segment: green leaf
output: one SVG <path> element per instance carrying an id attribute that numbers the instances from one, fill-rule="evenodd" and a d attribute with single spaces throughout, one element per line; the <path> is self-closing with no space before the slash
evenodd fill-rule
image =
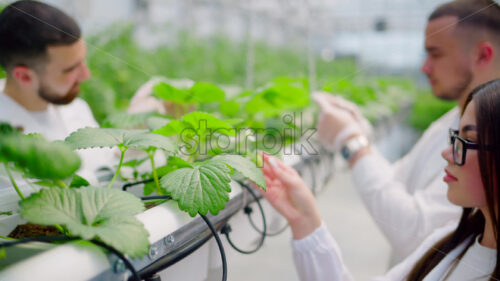
<path id="1" fill-rule="evenodd" d="M 168 124 L 170 120 L 166 118 L 154 116 L 147 119 L 146 122 L 148 128 L 153 131 L 161 128 Z"/>
<path id="2" fill-rule="evenodd" d="M 252 181 L 264 190 L 266 190 L 266 185 L 264 176 L 261 170 L 250 160 L 241 156 L 237 155 L 231 155 L 228 154 L 224 155 L 219 155 L 214 157 L 211 161 L 218 161 L 223 163 L 229 166 L 235 170 L 239 172 L 248 179 Z"/>
<path id="3" fill-rule="evenodd" d="M 146 196 L 147 196 L 151 194 L 156 191 L 156 184 L 153 180 L 153 182 L 149 182 L 144 185 L 143 191 L 143 195 Z"/>
<path id="4" fill-rule="evenodd" d="M 235 131 L 233 127 L 225 121 L 222 120 L 210 114 L 202 112 L 193 112 L 183 116 L 183 120 L 189 124 L 195 129 L 198 135 L 204 135 L 207 131 L 216 132 L 222 134 L 231 136 L 235 136 Z"/>
<path id="5" fill-rule="evenodd" d="M 179 157 L 174 156 L 170 156 L 168 159 L 167 164 L 169 166 L 173 166 L 177 168 L 183 168 L 188 167 L 192 168 L 193 167 L 190 163 L 183 159 Z"/>
<path id="6" fill-rule="evenodd" d="M 290 79 L 277 79 L 267 88 L 258 93 L 249 100 L 245 107 L 248 113 L 263 113 L 267 116 L 271 116 L 279 114 L 286 110 L 297 110 L 303 108 L 309 104 L 309 93 L 302 81 Z"/>
<path id="7" fill-rule="evenodd" d="M 76 174 L 74 174 L 72 179 L 69 185 L 70 188 L 78 188 L 84 186 L 89 186 L 90 184 L 86 179 Z"/>
<path id="8" fill-rule="evenodd" d="M 51 187 L 55 186 L 54 182 L 53 181 L 45 180 L 39 180 L 41 181 L 36 181 L 32 183 L 43 187 Z"/>
<path id="9" fill-rule="evenodd" d="M 41 179 L 64 179 L 70 176 L 80 167 L 81 163 L 79 156 L 65 144 L 59 141 L 53 142 L 49 142 L 39 135 L 32 135 L 12 134 L 0 137 L 0 161 L 5 162 L 12 162 L 20 169 L 24 171 L 28 176 Z"/>
<path id="10" fill-rule="evenodd" d="M 145 158 L 139 159 L 133 159 L 129 161 L 123 163 L 122 166 L 125 167 L 136 167 L 140 165 L 150 158 L 146 157 Z"/>
<path id="11" fill-rule="evenodd" d="M 83 217 L 81 206 L 80 197 L 76 191 L 78 189 L 66 189 L 51 188 L 47 189 L 43 189 L 39 192 L 32 195 L 19 203 L 21 208 L 20 213 L 26 219 L 31 222 L 44 225 L 63 224 L 70 224 L 74 222 L 81 222 Z"/>
<path id="12" fill-rule="evenodd" d="M 176 151 L 176 147 L 170 139 L 164 136 L 158 134 L 148 133 L 142 133 L 138 134 L 134 133 L 132 134 L 126 134 L 124 137 L 124 145 L 130 148 L 141 150 L 149 150 L 155 148 L 161 149 L 167 152 L 172 153 Z"/>
<path id="13" fill-rule="evenodd" d="M 2 259 L 6 258 L 6 251 L 4 247 L 3 247 L 1 248 L 0 249 L 0 259 Z"/>
<path id="14" fill-rule="evenodd" d="M 240 111 L 240 105 L 238 102 L 234 101 L 223 101 L 225 102 L 221 102 L 220 107 L 219 105 L 220 112 L 226 116 L 230 117 L 234 117 L 237 116 Z"/>
<path id="15" fill-rule="evenodd" d="M 81 189 L 82 207 L 84 219 L 90 226 L 112 217 L 132 216 L 141 212 L 144 211 L 144 206 L 140 199 L 129 193 L 115 189 L 111 189 L 92 187 Z"/>
<path id="16" fill-rule="evenodd" d="M 18 133 L 18 131 L 13 128 L 9 123 L 1 122 L 0 123 L 0 135 L 5 135 L 9 134 Z"/>
<path id="17" fill-rule="evenodd" d="M 59 224 L 65 225 L 72 234 L 88 240 L 97 238 L 120 251 L 133 257 L 137 257 L 147 253 L 149 243 L 147 238 L 148 234 L 141 223 L 135 219 L 134 215 L 144 210 L 141 200 L 130 194 L 116 189 L 109 189 L 93 187 L 83 187 L 79 189 L 44 189 L 20 202 L 20 212 L 24 219 L 30 222 L 45 225 Z"/>
<path id="18" fill-rule="evenodd" d="M 65 140 L 73 149 L 84 149 L 100 147 L 100 148 L 107 147 L 113 147 L 123 143 L 124 135 L 131 131 L 122 129 L 102 128 L 97 128 L 85 127 L 87 128 L 82 128 L 70 134 Z"/>
<path id="19" fill-rule="evenodd" d="M 180 134 L 194 136 L 194 135 L 203 136 L 209 132 L 217 133 L 231 136 L 235 136 L 235 131 L 233 127 L 227 122 L 216 117 L 210 114 L 202 112 L 193 112 L 183 116 L 182 120 L 174 120 L 169 123 L 163 127 L 152 132 L 158 134 L 165 136 L 179 135 Z"/>
<path id="20" fill-rule="evenodd" d="M 195 132 L 191 125 L 186 122 L 178 120 L 173 120 L 161 128 L 154 130 L 153 133 L 165 136 L 171 136 L 190 132 L 194 136 Z"/>
<path id="21" fill-rule="evenodd" d="M 169 138 L 155 134 L 150 133 L 145 130 L 129 130 L 106 128 L 91 128 L 87 127 L 78 130 L 72 133 L 66 138 L 65 142 L 71 145 L 75 149 L 82 149 L 98 147 L 113 147 L 119 145 L 123 145 L 130 148 L 142 150 L 148 150 L 152 148 L 159 148 L 169 152 L 174 152 L 176 148 Z"/>
<path id="22" fill-rule="evenodd" d="M 190 163 L 186 161 L 181 158 L 174 156 L 169 156 L 166 165 L 157 168 L 157 174 L 159 178 L 160 178 L 173 171 L 183 168 L 191 168 L 193 167 Z M 149 178 L 153 178 L 152 172 L 149 176 Z M 155 185 L 154 181 L 152 184 Z"/>
<path id="23" fill-rule="evenodd" d="M 225 94 L 223 90 L 216 86 L 212 84 L 208 83 L 196 82 L 190 90 L 192 96 L 191 98 L 192 102 L 199 103 L 203 103 L 220 102 L 225 100 Z"/>
<path id="24" fill-rule="evenodd" d="M 229 192 L 231 191 L 229 183 L 231 180 L 230 175 L 231 171 L 224 163 L 218 162 L 212 162 L 208 161 L 199 163 L 191 168 L 182 168 L 174 171 L 161 178 L 160 184 L 165 193 L 171 195 L 173 199 L 177 201 L 180 209 L 185 211 L 194 217 L 199 212 L 205 216 L 209 210 L 214 216 L 221 210 L 225 208 L 226 202 L 229 201 Z"/>
<path id="25" fill-rule="evenodd" d="M 139 126 L 143 124 L 151 117 L 156 113 L 152 112 L 140 113 L 133 114 L 121 112 L 117 113 L 108 116 L 103 122 L 102 128 L 113 128 L 130 129 Z"/>
<path id="26" fill-rule="evenodd" d="M 188 103 L 191 101 L 191 97 L 190 93 L 186 90 L 179 89 L 172 86 L 163 82 L 159 82 L 161 83 L 156 84 L 153 88 L 154 95 L 159 98 L 177 103 L 186 104 L 184 103 Z"/>

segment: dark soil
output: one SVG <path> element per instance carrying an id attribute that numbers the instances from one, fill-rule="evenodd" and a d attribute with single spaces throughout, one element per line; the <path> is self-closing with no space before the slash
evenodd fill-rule
<path id="1" fill-rule="evenodd" d="M 34 224 L 21 224 L 16 227 L 8 236 L 9 237 L 18 239 L 34 237 L 60 235 L 61 233 L 56 227 L 52 226 L 45 226 Z"/>
<path id="2" fill-rule="evenodd" d="M 145 204 L 145 209 L 147 210 L 152 208 L 161 204 L 162 203 L 147 203 L 149 204 Z"/>

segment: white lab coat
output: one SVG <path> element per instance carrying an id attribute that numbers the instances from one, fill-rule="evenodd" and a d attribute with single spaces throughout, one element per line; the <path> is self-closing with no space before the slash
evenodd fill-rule
<path id="1" fill-rule="evenodd" d="M 351 275 L 344 263 L 338 246 L 323 222 L 322 226 L 315 230 L 312 234 L 301 240 L 293 240 L 292 245 L 294 262 L 301 281 L 349 281 L 353 280 Z M 446 225 L 436 230 L 428 237 L 424 241 L 415 251 L 404 260 L 389 271 L 383 276 L 373 278 L 372 280 L 381 281 L 381 280 L 394 281 L 405 280 L 412 269 L 417 262 L 432 246 L 454 230 L 457 225 L 455 221 Z M 464 250 L 468 243 L 468 240 L 450 252 L 424 279 L 426 281 L 439 281 L 447 271 L 454 259 Z"/>
<path id="2" fill-rule="evenodd" d="M 47 110 L 42 112 L 32 112 L 28 111 L 4 93 L 0 93 L 0 122 L 9 122 L 12 126 L 22 128 L 24 133 L 40 133 L 47 139 L 51 141 L 56 140 L 63 140 L 72 132 L 83 127 L 99 127 L 93 116 L 91 111 L 86 102 L 78 98 L 68 105 L 58 106 L 50 104 Z M 94 184 L 98 182 L 95 177 L 95 170 L 100 167 L 107 166 L 115 162 L 114 155 L 111 149 L 88 149 L 78 151 L 82 161 L 82 165 L 78 172 L 82 176 Z M 0 80 L 0 89 L 3 89 L 3 81 Z M 5 177 L 3 181 L 5 184 Z"/>
<path id="3" fill-rule="evenodd" d="M 461 208 L 451 204 L 447 199 L 447 185 L 443 182 L 445 162 L 440 153 L 449 145 L 448 132 L 449 127 L 458 128 L 459 122 L 459 108 L 454 108 L 432 124 L 424 133 L 422 137 L 407 155 L 392 165 L 377 152 L 362 158 L 355 164 L 352 170 L 352 179 L 370 213 L 393 247 L 393 262 L 399 262 L 413 252 L 432 231 L 449 223 L 458 221 L 461 213 Z"/>

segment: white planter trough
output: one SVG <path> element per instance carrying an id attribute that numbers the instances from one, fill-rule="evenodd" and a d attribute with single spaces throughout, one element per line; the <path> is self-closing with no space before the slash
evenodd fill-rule
<path id="1" fill-rule="evenodd" d="M 137 216 L 149 233 L 150 249 L 148 254 L 139 259 L 134 259 L 130 261 L 143 280 L 157 273 L 160 279 L 153 280 L 176 280 L 195 281 L 221 279 L 213 277 L 209 278 L 211 272 L 222 271 L 221 258 L 217 246 L 212 238 L 212 234 L 207 225 L 199 216 L 193 218 L 178 209 L 176 202 L 170 201 L 145 211 Z M 53 244 L 35 242 L 30 244 L 14 246 L 6 249 L 7 258 L 0 259 L 0 280 L 14 281 L 19 280 L 57 281 L 102 280 L 131 280 L 130 273 L 122 261 L 113 254 L 106 255 L 97 247 L 82 246 L 79 242 L 71 242 L 57 246 Z M 255 200 L 248 191 L 236 182 L 232 182 L 231 199 L 223 210 L 216 216 L 207 216 L 218 231 L 229 222 L 233 231 L 231 235 L 232 240 L 249 241 L 246 245 L 241 245 L 242 248 L 254 248 L 255 241 L 259 241 L 261 236 L 257 231 L 248 231 L 250 223 L 242 209 Z M 333 154 L 320 150 L 316 155 L 307 155 L 305 149 L 301 155 L 287 155 L 283 157 L 286 163 L 295 167 L 301 174 L 312 189 L 317 193 L 329 180 L 333 172 Z M 284 227 L 285 221 L 262 200 L 269 233 L 277 232 Z M 18 214 L 0 217 L 0 231 L 4 236 L 17 225 L 22 222 Z M 17 194 L 10 190 L 0 190 L 0 204 L 12 204 L 16 206 Z M 235 254 L 239 254 L 230 247 L 225 237 L 221 235 L 228 259 Z M 253 203 L 255 225 L 262 226 L 258 208 Z"/>

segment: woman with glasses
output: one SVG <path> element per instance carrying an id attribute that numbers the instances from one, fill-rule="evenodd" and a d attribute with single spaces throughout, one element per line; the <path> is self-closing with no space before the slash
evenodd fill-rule
<path id="1" fill-rule="evenodd" d="M 441 153 L 448 164 L 445 170 L 446 174 L 443 180 L 448 184 L 447 196 L 452 203 L 463 207 L 463 213 L 459 225 L 451 224 L 437 230 L 426 239 L 416 251 L 378 280 L 500 280 L 500 269 L 497 264 L 498 257 L 497 246 L 500 239 L 500 225 L 498 213 L 500 194 L 498 187 L 500 180 L 500 80 L 494 80 L 475 89 L 470 95 L 460 121 L 459 131 L 450 130 L 450 146 Z M 348 280 L 352 279 L 342 260 L 338 246 L 322 222 L 312 194 L 295 170 L 285 165 L 276 158 L 265 154 L 263 170 L 269 190 L 262 193 L 268 200 L 289 222 L 294 240 L 292 242 L 295 263 L 301 280 L 315 281 L 326 280 Z"/>

